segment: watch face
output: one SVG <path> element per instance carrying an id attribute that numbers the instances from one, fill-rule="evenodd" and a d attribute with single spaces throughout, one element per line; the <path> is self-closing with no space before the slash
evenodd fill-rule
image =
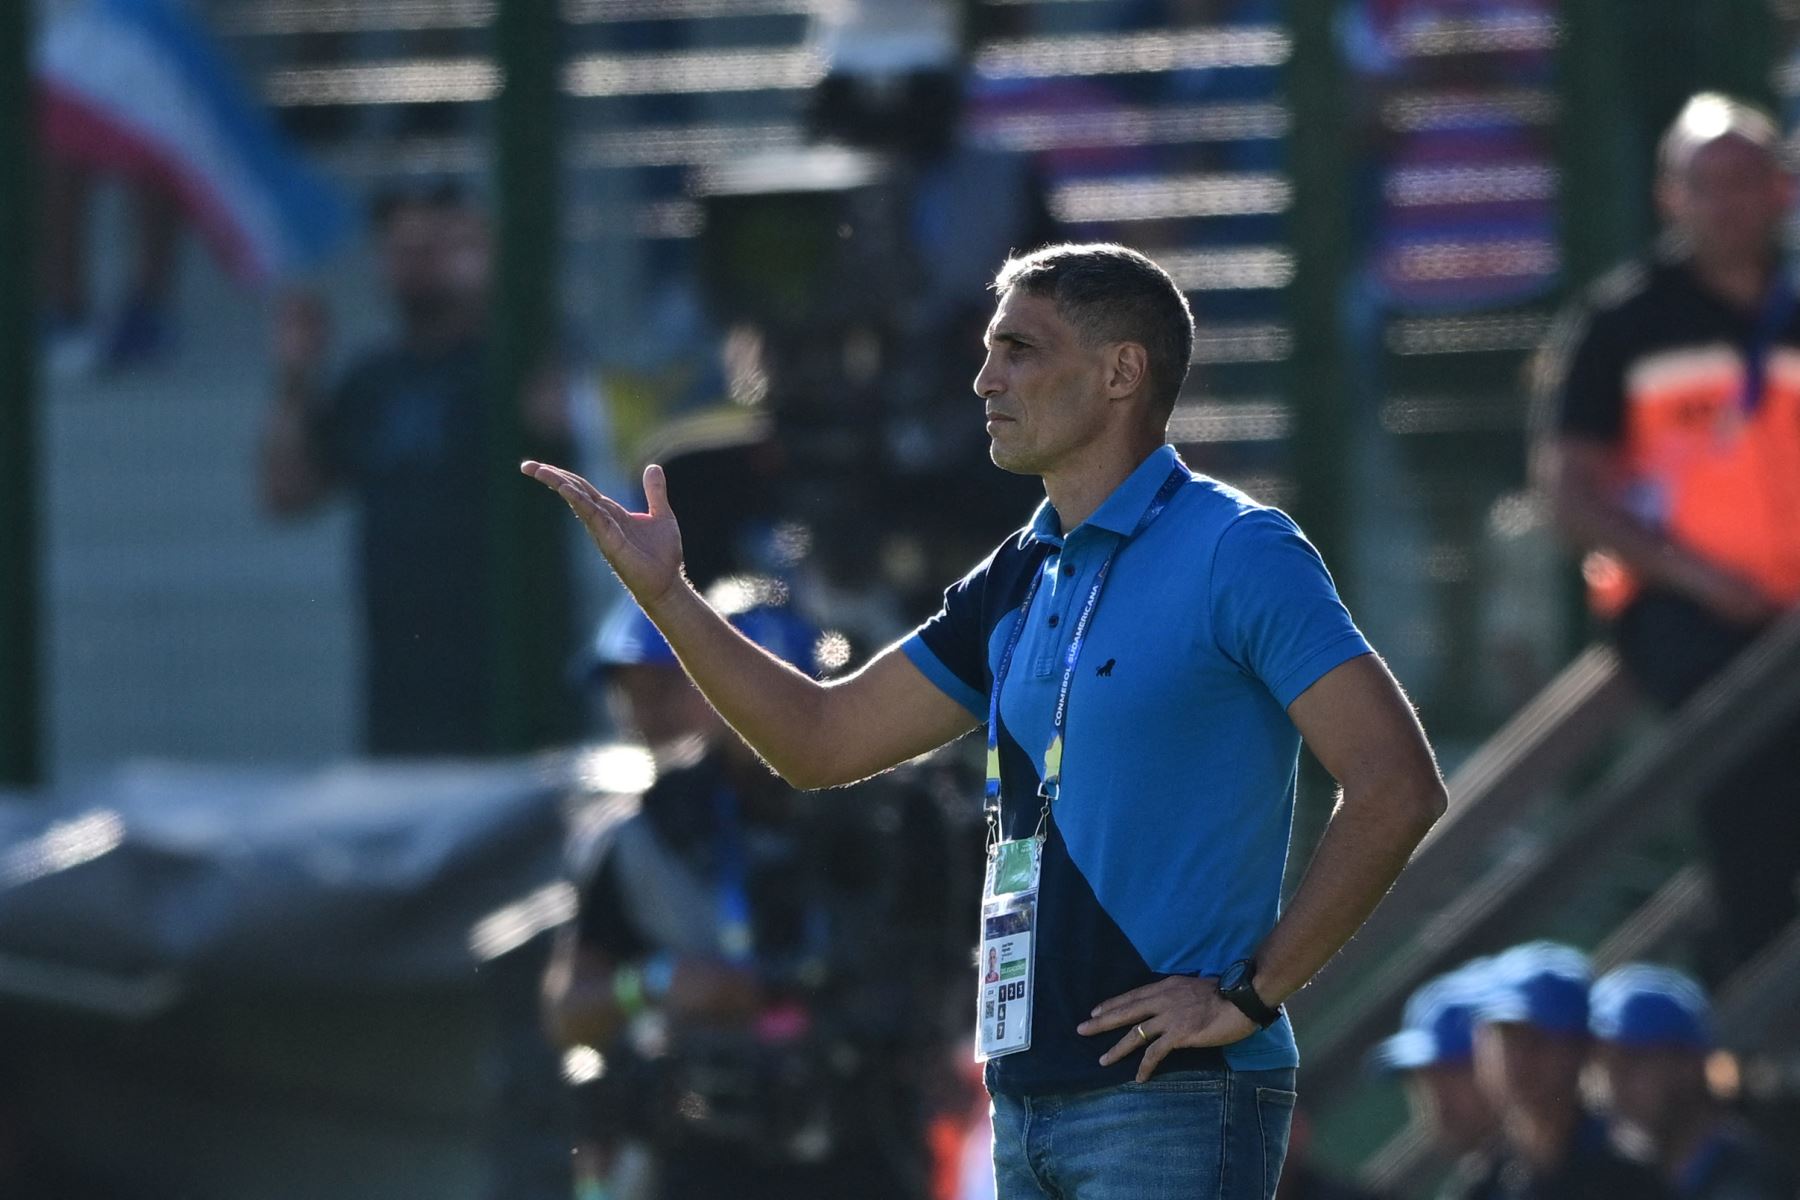
<path id="1" fill-rule="evenodd" d="M 1246 984 L 1249 970 L 1249 964 L 1241 960 L 1227 967 L 1218 984 L 1220 992 L 1226 992 L 1234 990 Z"/>

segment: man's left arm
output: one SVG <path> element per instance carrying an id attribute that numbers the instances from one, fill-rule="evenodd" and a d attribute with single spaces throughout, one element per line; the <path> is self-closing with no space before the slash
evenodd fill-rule
<path id="1" fill-rule="evenodd" d="M 1341 786 L 1341 795 L 1297 890 L 1281 919 L 1257 952 L 1256 993 L 1273 1007 L 1304 986 L 1363 924 L 1396 879 L 1420 841 L 1446 809 L 1447 795 L 1421 726 L 1398 685 L 1379 658 L 1369 653 L 1341 664 L 1296 698 L 1287 710 L 1311 752 Z"/>
<path id="2" fill-rule="evenodd" d="M 1291 904 L 1256 953 L 1255 992 L 1271 1009 L 1306 984 L 1366 920 L 1446 805 L 1445 790 L 1423 732 L 1400 687 L 1377 656 L 1365 653 L 1330 670 L 1291 702 L 1287 711 L 1311 751 L 1341 785 L 1342 794 Z M 1137 1078 L 1146 1081 L 1166 1054 L 1177 1048 L 1227 1045 L 1256 1031 L 1248 1016 L 1219 996 L 1216 979 L 1172 976 L 1101 1003 L 1078 1029 L 1084 1036 L 1122 1028 L 1128 1032 L 1100 1060 L 1107 1065 L 1143 1050 Z"/>

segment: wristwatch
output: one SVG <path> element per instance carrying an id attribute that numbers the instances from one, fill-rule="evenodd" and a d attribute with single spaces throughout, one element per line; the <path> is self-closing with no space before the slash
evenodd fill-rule
<path id="1" fill-rule="evenodd" d="M 1218 990 L 1220 997 L 1235 1006 L 1261 1029 L 1266 1029 L 1277 1021 L 1282 1014 L 1281 1006 L 1269 1007 L 1255 991 L 1253 984 L 1257 969 L 1254 959 L 1242 959 L 1228 966 L 1218 980 Z"/>

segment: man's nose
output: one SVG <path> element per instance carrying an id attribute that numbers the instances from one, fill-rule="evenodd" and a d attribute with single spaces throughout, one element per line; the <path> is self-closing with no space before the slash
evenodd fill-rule
<path id="1" fill-rule="evenodd" d="M 983 364 L 973 382 L 973 388 L 977 395 L 985 399 L 1003 391 L 999 381 L 999 375 L 990 356 Z"/>

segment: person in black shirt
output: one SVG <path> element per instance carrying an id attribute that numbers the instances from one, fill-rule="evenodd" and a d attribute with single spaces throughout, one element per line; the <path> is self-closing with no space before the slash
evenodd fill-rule
<path id="1" fill-rule="evenodd" d="M 949 935 L 950 882 L 943 869 L 947 839 L 932 798 L 906 774 L 863 785 L 850 802 L 798 793 L 773 776 L 706 706 L 647 617 L 628 602 L 602 625 L 596 659 L 625 693 L 633 724 L 654 744 L 663 769 L 635 812 L 622 812 L 596 830 L 584 857 L 578 916 L 558 937 L 543 984 L 545 1023 L 554 1042 L 599 1050 L 607 1071 L 588 1092 L 586 1123 L 594 1143 L 629 1141 L 649 1149 L 657 1194 L 672 1200 L 813 1196 L 920 1198 L 925 1192 L 927 1098 L 948 1066 L 963 1012 L 945 1010 L 951 974 L 968 972 L 966 943 Z M 753 609 L 732 619 L 749 637 L 788 661 L 811 661 L 812 638 L 780 610 Z"/>
<path id="2" fill-rule="evenodd" d="M 495 615 L 488 572 L 470 569 L 471 556 L 480 561 L 488 534 L 492 467 L 488 334 L 490 250 L 486 218 L 459 190 L 450 187 L 389 195 L 375 205 L 385 284 L 399 314 L 399 338 L 361 354 L 329 391 L 320 385 L 329 324 L 321 301 L 309 296 L 288 296 L 278 313 L 275 342 L 279 386 L 262 450 L 264 506 L 277 518 L 304 516 L 341 491 L 350 493 L 356 507 L 364 633 L 365 746 L 373 756 L 481 755 L 497 748 L 494 665 L 487 655 Z M 570 448 L 569 408 L 560 382 L 547 373 L 525 398 L 523 420 L 533 446 Z M 561 538 L 552 538 L 556 553 L 540 567 L 552 574 L 548 592 L 566 598 L 570 568 Z"/>
<path id="3" fill-rule="evenodd" d="M 1728 1117 L 1711 1094 L 1706 1082 L 1705 1059 L 1714 1046 L 1708 999 L 1696 981 L 1670 968 L 1630 963 L 1603 976 L 1593 987 L 1590 1024 L 1598 1046 L 1596 1061 L 1611 1111 L 1651 1145 L 1663 1172 L 1682 1200 L 1794 1200 L 1800 1185 L 1791 1166 L 1752 1130 Z"/>
<path id="4" fill-rule="evenodd" d="M 1596 614 L 1607 620 L 1624 666 L 1637 685 L 1661 706 L 1674 709 L 1712 678 L 1778 616 L 1800 604 L 1800 302 L 1781 264 L 1779 234 L 1791 204 L 1794 183 L 1780 162 L 1780 133 L 1768 115 L 1717 94 L 1692 99 L 1663 141 L 1657 190 L 1670 233 L 1649 263 L 1616 272 L 1561 321 L 1543 359 L 1540 388 L 1549 413 L 1535 464 L 1562 532 L 1587 555 L 1583 568 Z M 1698 824 L 1722 916 L 1709 973 L 1719 977 L 1750 957 L 1797 915 L 1793 880 L 1800 867 L 1800 809 L 1792 782 L 1800 775 L 1800 731 L 1789 724 L 1700 802 Z"/>
<path id="5" fill-rule="evenodd" d="M 1500 1117 L 1504 1146 L 1501 1164 L 1485 1194 L 1498 1200 L 1672 1200 L 1672 1195 L 1653 1168 L 1626 1158 L 1613 1144 L 1603 1122 L 1584 1108 L 1580 1088 L 1581 1073 L 1589 1055 L 1588 992 L 1590 973 L 1586 957 L 1571 947 L 1535 941 L 1498 955 L 1488 969 L 1491 986 L 1476 1009 L 1475 1050 L 1478 1079 Z"/>

